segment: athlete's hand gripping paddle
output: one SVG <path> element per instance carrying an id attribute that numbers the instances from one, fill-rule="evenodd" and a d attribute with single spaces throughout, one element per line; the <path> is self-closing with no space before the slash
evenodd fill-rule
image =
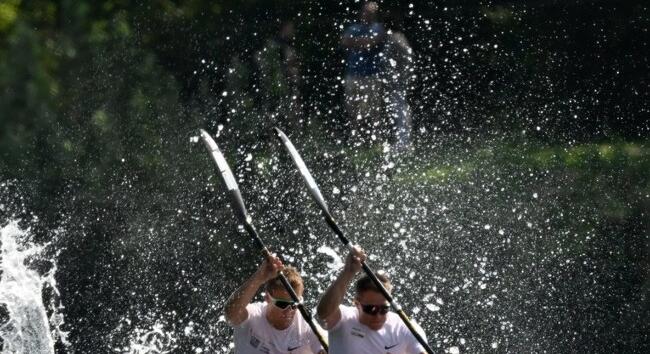
<path id="1" fill-rule="evenodd" d="M 261 251 L 265 258 L 270 257 L 271 253 L 262 241 L 252 223 L 252 219 L 248 214 L 245 207 L 244 202 L 233 174 L 223 155 L 212 137 L 204 130 L 200 128 L 200 136 L 219 170 L 219 174 L 227 188 L 232 207 L 238 219 L 243 225 Z M 293 301 L 297 303 L 299 311 L 314 333 L 325 350 L 328 351 L 328 346 L 321 334 L 317 329 L 310 314 L 306 309 L 293 288 L 282 272 L 278 272 L 278 276 Z"/>
<path id="2" fill-rule="evenodd" d="M 342 243 L 349 248 L 353 247 L 349 240 L 344 234 L 335 221 L 330 212 L 315 181 L 311 175 L 300 155 L 286 135 L 279 128 L 274 128 L 277 135 L 288 152 L 303 178 L 307 184 L 310 194 L 321 210 L 324 217 L 327 223 L 337 236 Z M 433 354 L 433 351 L 417 330 L 409 318 L 404 312 L 400 305 L 396 302 L 380 281 L 375 274 L 365 262 L 362 262 L 362 268 L 389 303 L 418 341 L 425 349 L 428 354 Z"/>

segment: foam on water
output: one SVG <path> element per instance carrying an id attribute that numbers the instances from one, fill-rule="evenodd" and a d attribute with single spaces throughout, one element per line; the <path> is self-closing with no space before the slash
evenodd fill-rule
<path id="1" fill-rule="evenodd" d="M 47 245 L 38 245 L 29 241 L 29 231 L 22 230 L 18 225 L 18 221 L 12 221 L 0 230 L 0 248 L 1 252 L 0 267 L 0 304 L 6 313 L 6 317 L 0 325 L 0 336 L 3 342 L 2 353 L 30 353 L 34 354 L 49 353 L 54 353 L 54 345 L 58 339 L 67 346 L 66 333 L 60 328 L 63 323 L 62 308 L 57 302 L 58 292 L 54 275 L 56 271 L 56 263 L 51 261 L 52 265 L 43 275 L 33 267 L 34 261 L 47 260 L 44 255 Z M 46 288 L 51 291 L 51 298 L 44 302 L 43 292 Z"/>
<path id="2" fill-rule="evenodd" d="M 176 344 L 177 338 L 170 332 L 165 330 L 163 323 L 155 323 L 151 328 L 141 329 L 136 329 L 131 333 L 129 341 L 129 346 L 125 348 L 114 348 L 113 351 L 116 352 L 134 354 L 148 354 L 159 353 L 157 354 L 171 353 L 175 350 L 178 349 Z M 189 334 L 186 328 L 186 335 Z"/>

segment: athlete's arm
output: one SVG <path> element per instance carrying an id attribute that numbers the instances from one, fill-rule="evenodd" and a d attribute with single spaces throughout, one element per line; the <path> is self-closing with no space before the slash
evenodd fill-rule
<path id="1" fill-rule="evenodd" d="M 283 267 L 282 262 L 274 255 L 263 261 L 256 272 L 239 287 L 236 291 L 231 294 L 226 303 L 225 308 L 225 317 L 232 326 L 237 326 L 243 322 L 248 318 L 248 312 L 245 307 L 251 302 L 257 291 L 265 282 L 276 277 L 278 273 Z"/>
<path id="2" fill-rule="evenodd" d="M 339 307 L 343 300 L 349 285 L 356 275 L 361 269 L 361 264 L 365 261 L 366 257 L 365 253 L 358 247 L 354 247 L 346 259 L 344 268 L 335 281 L 328 288 L 321 299 L 317 307 L 317 315 L 322 322 L 325 328 L 329 330 L 337 324 L 341 318 L 341 313 Z"/>

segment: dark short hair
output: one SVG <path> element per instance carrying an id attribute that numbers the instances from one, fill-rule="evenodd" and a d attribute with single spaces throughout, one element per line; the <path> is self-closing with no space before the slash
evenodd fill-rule
<path id="1" fill-rule="evenodd" d="M 368 275 L 364 275 L 356 281 L 355 286 L 355 290 L 357 296 L 366 291 L 374 291 L 380 293 L 382 292 L 379 289 Z M 377 279 L 381 282 L 386 290 L 390 293 L 392 289 L 392 285 L 388 277 L 385 272 L 377 272 L 376 275 Z"/>
<path id="2" fill-rule="evenodd" d="M 294 290 L 298 291 L 299 288 L 304 290 L 303 280 L 298 270 L 294 266 L 290 266 L 284 268 L 282 272 L 287 279 L 289 283 Z M 284 286 L 281 281 L 279 276 L 268 281 L 265 285 L 265 290 L 268 294 L 273 291 L 278 291 L 285 290 Z"/>

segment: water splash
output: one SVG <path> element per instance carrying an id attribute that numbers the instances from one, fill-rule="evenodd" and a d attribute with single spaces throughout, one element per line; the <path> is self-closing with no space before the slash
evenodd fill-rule
<path id="1" fill-rule="evenodd" d="M 18 221 L 12 221 L 0 230 L 0 248 L 1 252 L 0 267 L 0 304 L 6 314 L 6 319 L 0 325 L 0 336 L 3 342 L 2 353 L 31 353 L 35 354 L 54 353 L 54 346 L 57 340 L 65 345 L 69 345 L 66 339 L 67 333 L 61 330 L 64 320 L 61 312 L 63 308 L 58 302 L 59 295 L 54 276 L 57 268 L 55 262 L 46 258 L 45 251 L 49 244 L 39 245 L 29 242 L 29 231 L 22 230 L 18 225 Z M 43 274 L 36 270 L 34 265 L 40 260 L 50 264 L 50 268 Z M 50 294 L 47 305 L 44 301 L 43 292 Z"/>
<path id="2" fill-rule="evenodd" d="M 322 253 L 330 257 L 331 257 L 331 262 L 327 262 L 327 266 L 331 271 L 335 271 L 343 267 L 344 263 L 343 259 L 340 256 L 335 250 L 327 246 L 323 245 L 321 245 L 317 250 L 317 252 Z"/>
<path id="3" fill-rule="evenodd" d="M 133 354 L 158 354 L 171 353 L 178 349 L 177 340 L 172 332 L 165 330 L 165 325 L 158 322 L 151 326 L 151 328 L 137 328 L 131 332 L 130 337 L 129 344 L 127 348 L 114 349 L 114 352 Z M 125 320 L 126 324 L 130 325 L 130 321 Z"/>

